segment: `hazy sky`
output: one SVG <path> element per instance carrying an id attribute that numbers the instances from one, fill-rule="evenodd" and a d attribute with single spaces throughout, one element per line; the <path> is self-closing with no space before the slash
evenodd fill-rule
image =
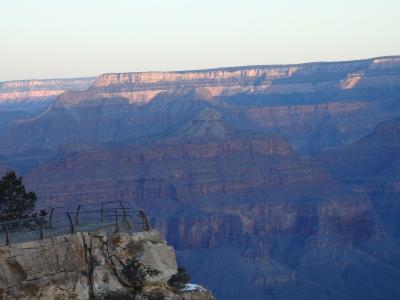
<path id="1" fill-rule="evenodd" d="M 238 65 L 290 63 L 365 58 L 377 56 L 400 54 L 400 0 L 247 0 L 243 1 L 227 0 L 65 0 L 0 0 L 0 80 L 86 76 L 109 72 L 191 69 Z"/>

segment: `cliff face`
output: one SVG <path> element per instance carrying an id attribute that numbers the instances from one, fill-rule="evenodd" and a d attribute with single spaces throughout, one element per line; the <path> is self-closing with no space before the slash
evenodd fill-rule
<path id="1" fill-rule="evenodd" d="M 348 75 L 340 82 L 340 88 L 347 89 L 352 88 L 361 82 L 370 86 L 365 80 L 371 80 L 371 76 L 374 72 L 387 71 L 387 75 L 392 75 L 391 72 L 397 73 L 400 62 L 400 57 L 392 57 L 358 61 L 331 63 L 316 63 L 293 65 L 256 66 L 224 68 L 211 70 L 167 72 L 127 73 L 109 74 L 100 75 L 93 84 L 92 89 L 101 88 L 111 89 L 117 87 L 122 87 L 126 89 L 145 89 L 154 85 L 161 87 L 175 87 L 177 83 L 182 83 L 188 86 L 193 85 L 198 86 L 235 85 L 244 86 L 246 83 L 250 85 L 268 83 L 274 80 L 280 80 L 312 78 L 318 73 L 323 73 L 322 82 L 329 78 L 333 81 L 334 79 L 341 78 L 344 74 Z M 366 71 L 366 74 L 361 72 L 361 70 Z"/>
<path id="2" fill-rule="evenodd" d="M 369 195 L 377 211 L 381 216 L 383 222 L 393 235 L 400 237 L 400 225 L 397 216 L 400 211 L 398 201 L 400 193 L 400 119 L 397 118 L 383 122 L 376 127 L 373 132 L 357 142 L 344 147 L 328 149 L 320 155 L 322 161 L 333 175 L 351 190 L 358 193 L 364 193 Z"/>
<path id="3" fill-rule="evenodd" d="M 156 231 L 138 233 L 131 235 L 122 233 L 111 235 L 99 232 L 91 233 L 79 233 L 71 235 L 60 236 L 55 238 L 0 247 L 0 296 L 5 299 L 144 299 L 156 299 L 197 300 L 213 300 L 213 296 L 205 289 L 199 286 L 189 291 L 179 291 L 168 287 L 167 282 L 177 271 L 174 249 L 166 245 Z M 146 266 L 158 271 L 158 275 L 145 278 L 143 291 L 133 297 L 130 282 L 123 272 L 123 264 L 134 257 L 140 257 L 140 262 Z"/>
<path id="4" fill-rule="evenodd" d="M 132 103 L 147 103 L 159 95 L 181 87 L 194 89 L 199 95 L 209 100 L 220 97 L 230 97 L 243 94 L 258 95 L 281 95 L 297 93 L 302 95 L 306 95 L 311 93 L 326 92 L 326 89 L 335 90 L 347 90 L 398 85 L 400 81 L 399 76 L 400 60 L 399 56 L 390 58 L 382 58 L 358 61 L 331 63 L 315 63 L 295 65 L 237 67 L 195 71 L 166 72 L 126 73 L 106 74 L 100 76 L 94 82 L 89 91 L 83 93 L 78 101 L 72 97 L 65 97 L 62 102 L 66 105 L 81 103 L 86 100 L 92 100 L 96 98 L 110 98 L 125 97 Z M 269 104 L 269 99 L 264 99 L 264 103 Z"/>
<path id="5" fill-rule="evenodd" d="M 195 278 L 216 290 L 222 299 L 242 299 L 250 296 L 258 300 L 269 295 L 269 290 L 277 291 L 282 299 L 299 294 L 306 296 L 312 294 L 321 297 L 328 295 L 339 296 L 337 290 L 322 280 L 325 276 L 321 266 L 329 266 L 331 274 L 340 279 L 340 286 L 353 297 L 358 297 L 365 292 L 357 290 L 349 292 L 353 287 L 340 274 L 346 269 L 354 271 L 358 264 L 369 266 L 364 257 L 372 255 L 380 262 L 384 259 L 379 253 L 371 253 L 367 246 L 388 242 L 379 228 L 369 201 L 365 196 L 352 194 L 342 190 L 319 164 L 298 155 L 284 140 L 275 137 L 242 138 L 186 143 L 169 140 L 153 144 L 114 149 L 86 150 L 42 166 L 25 178 L 29 188 L 35 190 L 43 204 L 62 204 L 116 200 L 134 200 L 135 204 L 146 209 L 153 223 L 180 252 L 180 260 L 192 270 Z M 201 267 L 205 260 L 214 262 L 211 270 Z M 386 253 L 385 259 L 393 259 L 395 253 Z M 388 266 L 384 265 L 380 274 L 387 273 Z M 374 284 L 369 292 L 381 284 Z M 367 273 L 375 278 L 371 272 L 363 269 Z M 316 274 L 309 274 L 311 268 Z"/>

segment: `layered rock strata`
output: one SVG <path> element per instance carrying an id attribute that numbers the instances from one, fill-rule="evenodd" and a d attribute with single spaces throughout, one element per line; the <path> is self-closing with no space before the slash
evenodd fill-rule
<path id="1" fill-rule="evenodd" d="M 400 204 L 399 200 L 400 190 L 400 118 L 384 121 L 376 127 L 373 132 L 357 142 L 343 147 L 327 149 L 320 155 L 321 161 L 325 164 L 332 175 L 354 192 L 368 194 L 387 229 L 398 238 L 400 235 L 400 223 L 397 217 L 400 211 Z"/>
<path id="2" fill-rule="evenodd" d="M 0 82 L 0 104 L 9 104 L 23 102 L 38 102 L 53 99 L 67 90 L 85 90 L 90 86 L 94 79 L 95 78 L 78 78 L 74 79 L 61 79 L 39 80 L 12 81 L 4 82 Z"/>
<path id="3" fill-rule="evenodd" d="M 195 71 L 106 74 L 99 76 L 90 88 L 84 91 L 67 92 L 59 96 L 55 104 L 43 114 L 30 119 L 15 123 L 6 130 L 2 136 L 6 142 L 0 148 L 0 155 L 22 154 L 27 155 L 39 149 L 53 157 L 62 145 L 81 144 L 100 144 L 132 140 L 147 136 L 161 135 L 172 127 L 176 127 L 210 105 L 238 127 L 281 135 L 288 139 L 294 148 L 311 155 L 324 148 L 353 142 L 365 135 L 379 123 L 400 113 L 397 103 L 400 81 L 400 57 L 386 57 L 381 58 L 346 62 L 316 63 L 281 66 L 254 66 Z"/>
<path id="4" fill-rule="evenodd" d="M 262 299 L 270 294 L 263 289 L 284 289 L 298 285 L 304 287 L 298 290 L 306 294 L 318 286 L 315 291 L 319 297 L 330 293 L 338 296 L 335 290 L 307 273 L 307 266 L 313 265 L 310 260 L 331 265 L 333 274 L 340 272 L 334 264 L 345 264 L 354 269 L 351 260 L 360 252 L 364 253 L 363 244 L 385 243 L 367 197 L 344 192 L 320 165 L 297 154 L 286 141 L 275 137 L 259 137 L 250 139 L 217 139 L 212 142 L 181 143 L 166 141 L 162 143 L 115 149 L 88 150 L 73 154 L 61 160 L 44 165 L 26 178 L 29 188 L 36 190 L 43 204 L 62 204 L 116 200 L 134 201 L 135 205 L 145 208 L 151 220 L 163 234 L 183 255 L 182 261 L 192 269 L 198 281 L 214 287 L 223 299 L 240 299 L 255 292 L 254 299 Z M 208 253 L 229 257 L 232 261 L 221 259 L 210 276 L 200 267 L 204 259 L 212 259 Z M 235 288 L 223 282 L 228 275 L 224 270 L 230 264 L 236 265 L 236 277 L 230 282 Z M 347 256 L 342 258 L 324 256 L 327 248 L 340 255 L 348 250 Z M 230 294 L 230 288 L 238 292 L 236 296 Z M 349 290 L 344 283 L 343 289 Z M 241 286 L 242 280 L 247 284 Z M 290 292 L 287 297 L 294 296 Z"/>

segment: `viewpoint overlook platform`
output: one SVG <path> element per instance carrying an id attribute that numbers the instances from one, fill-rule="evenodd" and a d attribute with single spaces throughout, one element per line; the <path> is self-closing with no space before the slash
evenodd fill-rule
<path id="1" fill-rule="evenodd" d="M 182 283 L 178 286 L 169 282 L 178 271 L 175 250 L 163 240 L 160 233 L 155 230 L 150 230 L 149 222 L 143 210 L 137 209 L 130 203 L 122 201 L 111 202 L 91 203 L 74 206 L 55 207 L 32 212 L 31 217 L 18 220 L 3 221 L 7 218 L 16 218 L 16 215 L 1 215 L 3 220 L 0 225 L 0 299 L 58 299 L 62 300 L 73 299 L 89 300 L 98 299 L 140 299 L 144 300 L 159 299 L 184 300 L 215 300 L 210 291 L 199 285 Z"/>
<path id="2" fill-rule="evenodd" d="M 100 231 L 111 233 L 121 232 L 132 233 L 146 231 L 150 231 L 150 225 L 144 210 L 135 208 L 132 203 L 124 201 L 111 201 L 109 202 L 87 203 L 74 206 L 51 207 L 44 209 L 36 210 L 30 217 L 14 219 L 16 214 L 7 214 L 1 216 L 0 229 L 0 246 L 4 246 L 12 244 L 45 239 L 72 233 Z"/>

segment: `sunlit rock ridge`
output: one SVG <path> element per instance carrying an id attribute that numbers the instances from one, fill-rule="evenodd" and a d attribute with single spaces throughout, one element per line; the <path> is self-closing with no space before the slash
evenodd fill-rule
<path id="1" fill-rule="evenodd" d="M 291 65 L 254 66 L 225 68 L 195 71 L 163 72 L 114 73 L 100 75 L 95 81 L 90 89 L 91 93 L 87 93 L 87 98 L 93 97 L 92 92 L 96 91 L 98 97 L 104 97 L 121 96 L 127 98 L 134 103 L 146 103 L 161 93 L 178 87 L 193 88 L 204 88 L 201 92 L 210 98 L 221 96 L 230 96 L 241 93 L 282 94 L 315 92 L 322 91 L 328 88 L 346 89 L 361 88 L 367 86 L 388 86 L 399 83 L 399 75 L 400 57 L 388 57 L 357 61 L 324 63 L 314 63 Z"/>

